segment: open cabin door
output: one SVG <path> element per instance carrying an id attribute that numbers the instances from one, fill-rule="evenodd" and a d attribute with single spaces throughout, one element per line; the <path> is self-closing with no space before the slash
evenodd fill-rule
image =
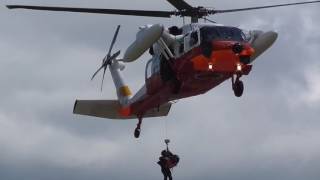
<path id="1" fill-rule="evenodd" d="M 147 93 L 150 95 L 155 94 L 160 87 L 162 86 L 163 82 L 161 78 L 160 69 L 160 60 L 161 56 L 153 56 L 152 59 L 149 60 L 146 65 L 145 74 L 145 80 L 147 89 Z"/>

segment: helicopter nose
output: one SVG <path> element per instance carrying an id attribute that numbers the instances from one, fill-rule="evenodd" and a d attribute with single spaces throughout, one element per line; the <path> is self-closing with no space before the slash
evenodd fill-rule
<path id="1" fill-rule="evenodd" d="M 224 72 L 233 73 L 236 69 L 240 62 L 245 65 L 250 63 L 251 56 L 254 54 L 254 50 L 250 44 L 246 42 L 235 41 L 225 40 L 214 40 L 214 41 L 202 44 L 202 54 L 193 58 L 192 61 L 194 66 L 194 70 L 199 71 L 206 71 Z"/>

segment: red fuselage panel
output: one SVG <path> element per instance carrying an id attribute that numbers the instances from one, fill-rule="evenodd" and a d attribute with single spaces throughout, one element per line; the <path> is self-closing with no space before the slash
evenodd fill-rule
<path id="1" fill-rule="evenodd" d="M 232 48 L 236 42 L 232 41 L 214 41 L 212 44 L 212 52 L 209 57 L 204 55 L 201 46 L 193 49 L 181 57 L 173 60 L 171 65 L 174 73 L 179 83 L 179 88 L 177 92 L 177 81 L 169 81 L 163 82 L 159 73 L 152 75 L 146 82 L 148 91 L 148 95 L 140 101 L 132 104 L 132 113 L 139 115 L 141 115 L 149 109 L 154 108 L 169 101 L 180 99 L 203 94 L 217 86 L 237 73 L 237 68 L 240 64 L 241 69 L 247 69 L 251 70 L 251 66 L 243 64 L 240 60 L 240 56 L 251 56 L 254 52 L 254 51 L 249 44 L 243 44 L 243 51 L 237 55 Z"/>

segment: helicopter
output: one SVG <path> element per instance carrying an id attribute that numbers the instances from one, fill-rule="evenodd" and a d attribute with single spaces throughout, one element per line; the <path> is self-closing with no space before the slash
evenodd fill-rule
<path id="1" fill-rule="evenodd" d="M 115 86 L 118 100 L 76 100 L 73 111 L 74 114 L 84 115 L 117 120 L 127 120 L 138 119 L 138 123 L 134 131 L 134 138 L 140 138 L 142 120 L 146 118 L 167 116 L 173 103 L 177 100 L 203 94 L 218 86 L 225 81 L 231 79 L 232 89 L 236 97 L 242 97 L 244 90 L 244 84 L 240 77 L 250 74 L 255 60 L 274 44 L 277 39 L 278 35 L 275 31 L 249 30 L 244 30 L 237 27 L 226 26 L 207 19 L 211 15 L 289 6 L 320 3 L 320 1 L 312 1 L 282 4 L 235 9 L 219 10 L 200 6 L 196 7 L 192 6 L 183 0 L 166 0 L 177 9 L 173 11 L 161 11 L 139 10 L 82 8 L 66 7 L 40 6 L 16 5 L 6 5 L 10 9 L 23 9 L 86 13 L 105 14 L 169 18 L 173 16 L 187 17 L 191 18 L 191 23 L 185 24 L 181 27 L 174 26 L 168 27 L 158 24 L 141 26 L 136 36 L 136 40 L 127 48 L 122 58 L 118 58 L 122 52 L 111 53 L 116 42 L 120 29 L 120 24 L 116 29 L 108 53 L 104 58 L 100 67 L 94 74 L 90 80 L 94 79 L 99 72 L 103 71 L 101 90 L 107 69 L 110 71 Z M 126 64 L 137 60 L 146 52 L 150 52 L 151 58 L 146 64 L 145 73 L 145 84 L 133 95 L 129 87 L 124 80 L 122 74 Z M 199 23 L 200 18 L 210 22 Z"/>

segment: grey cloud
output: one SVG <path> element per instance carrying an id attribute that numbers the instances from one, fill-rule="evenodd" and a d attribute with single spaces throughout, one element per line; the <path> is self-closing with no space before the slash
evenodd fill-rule
<path id="1" fill-rule="evenodd" d="M 177 179 L 318 179 L 319 155 L 320 146 L 317 140 L 319 127 L 319 99 L 312 102 L 305 101 L 309 92 L 315 89 L 312 85 L 315 81 L 306 74 L 311 70 L 318 74 L 319 25 L 319 5 L 311 6 L 284 8 L 246 13 L 219 15 L 211 18 L 224 24 L 237 25 L 246 28 L 276 29 L 280 34 L 279 39 L 271 49 L 255 62 L 253 71 L 250 76 L 244 78 L 246 89 L 244 97 L 240 99 L 234 98 L 229 81 L 204 95 L 183 100 L 174 105 L 168 118 L 145 119 L 143 126 L 142 138 L 136 141 L 131 135 L 137 121 L 121 122 L 72 115 L 72 106 L 76 98 L 95 99 L 114 99 L 115 95 L 111 78 L 107 76 L 104 93 L 99 92 L 99 78 L 92 83 L 89 78 L 100 63 L 117 24 L 124 24 L 116 48 L 124 50 L 135 37 L 138 26 L 146 24 L 161 23 L 168 26 L 176 23 L 182 24 L 181 19 L 160 19 L 148 18 L 51 13 L 22 11 L 8 11 L 4 7 L 0 7 L 0 58 L 1 62 L 0 141 L 0 179 L 130 179 L 161 179 L 161 174 L 158 166 L 155 162 L 160 151 L 164 147 L 162 142 L 165 137 L 165 120 L 167 120 L 168 135 L 172 140 L 172 149 L 181 156 L 181 165 L 173 171 Z M 40 1 L 1 1 L 0 5 L 17 3 L 51 5 L 74 5 L 86 7 L 153 9 L 172 10 L 171 6 L 164 1 L 139 1 L 129 4 L 127 0 L 111 1 L 63 1 L 57 0 L 48 2 Z M 135 91 L 143 84 L 144 65 L 149 56 L 145 55 L 140 61 L 128 65 L 124 73 L 127 81 Z M 243 1 L 231 2 L 217 1 L 213 2 L 189 0 L 190 4 L 209 6 L 224 9 L 276 3 L 281 1 Z"/>

